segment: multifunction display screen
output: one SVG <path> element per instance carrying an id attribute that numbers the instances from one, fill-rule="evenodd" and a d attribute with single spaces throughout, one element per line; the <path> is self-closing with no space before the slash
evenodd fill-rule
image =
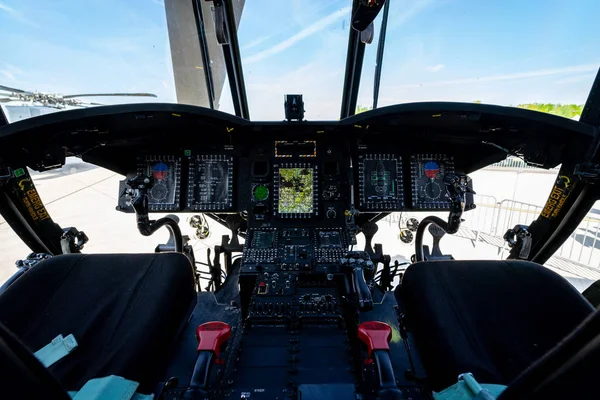
<path id="1" fill-rule="evenodd" d="M 278 210 L 280 214 L 290 214 L 313 213 L 314 209 L 313 200 L 314 177 L 312 168 L 279 168 L 279 195 Z"/>

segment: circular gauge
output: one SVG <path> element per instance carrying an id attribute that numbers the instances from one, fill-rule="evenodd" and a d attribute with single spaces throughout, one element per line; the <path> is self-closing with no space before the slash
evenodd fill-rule
<path id="1" fill-rule="evenodd" d="M 436 200 L 440 198 L 442 191 L 438 183 L 434 181 L 426 184 L 425 189 L 424 187 L 425 194 L 428 198 L 432 200 Z"/>
<path id="2" fill-rule="evenodd" d="M 150 191 L 150 196 L 151 196 L 153 200 L 161 201 L 166 199 L 168 194 L 168 190 L 166 186 L 161 183 L 159 183 L 154 185 Z"/>
<path id="3" fill-rule="evenodd" d="M 154 178 L 159 181 L 163 181 L 167 177 L 169 172 L 169 168 L 168 165 L 162 162 L 159 162 L 153 166 L 152 173 Z"/>
<path id="4" fill-rule="evenodd" d="M 253 188 L 253 196 L 255 200 L 259 201 L 263 201 L 267 199 L 269 195 L 269 189 L 264 185 L 258 185 Z"/>

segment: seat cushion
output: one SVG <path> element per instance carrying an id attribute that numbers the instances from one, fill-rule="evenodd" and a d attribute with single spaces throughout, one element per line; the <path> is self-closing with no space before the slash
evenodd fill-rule
<path id="1" fill-rule="evenodd" d="M 74 254 L 54 257 L 37 265 L 11 285 L 0 297 L 0 321 L 11 331 L 34 353 L 60 334 L 73 334 L 79 345 L 77 349 L 50 367 L 50 371 L 67 390 L 79 390 L 89 379 L 111 375 L 116 375 L 140 382 L 140 392 L 153 392 L 157 374 L 164 365 L 164 361 L 179 328 L 186 319 L 195 297 L 192 266 L 185 256 L 175 253 L 157 254 L 100 254 L 92 255 Z"/>
<path id="2" fill-rule="evenodd" d="M 428 375 L 428 379 L 432 389 L 438 391 L 455 383 L 459 374 L 471 371 L 479 382 L 502 384 L 506 385 L 521 372 L 558 343 L 593 311 L 592 307 L 575 288 L 559 275 L 537 264 L 523 261 L 440 261 L 418 263 L 410 266 L 405 273 L 400 290 L 395 295 L 401 296 L 406 308 L 409 326 L 414 333 L 418 350 Z"/>

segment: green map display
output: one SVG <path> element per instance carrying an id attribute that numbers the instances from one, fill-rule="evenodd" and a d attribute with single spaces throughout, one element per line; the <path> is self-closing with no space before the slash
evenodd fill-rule
<path id="1" fill-rule="evenodd" d="M 313 168 L 279 168 L 279 213 L 283 214 L 294 213 L 313 213 Z"/>

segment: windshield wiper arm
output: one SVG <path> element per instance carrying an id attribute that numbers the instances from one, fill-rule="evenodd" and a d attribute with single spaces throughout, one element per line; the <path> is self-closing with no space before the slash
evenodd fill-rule
<path id="1" fill-rule="evenodd" d="M 380 31 L 380 35 L 378 45 L 376 60 L 376 64 L 374 81 L 373 96 L 373 104 L 372 108 L 377 109 L 379 93 L 383 58 L 384 50 L 386 34 L 387 30 L 387 24 L 390 5 L 391 0 L 387 0 L 383 10 L 382 23 Z"/>

